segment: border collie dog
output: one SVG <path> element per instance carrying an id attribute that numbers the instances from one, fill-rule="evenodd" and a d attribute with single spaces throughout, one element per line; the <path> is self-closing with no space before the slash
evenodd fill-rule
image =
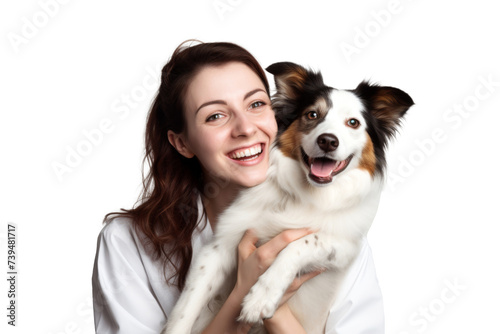
<path id="1" fill-rule="evenodd" d="M 355 90 L 339 90 L 324 84 L 321 74 L 288 61 L 270 65 L 266 70 L 274 75 L 277 90 L 272 102 L 278 124 L 278 134 L 270 152 L 270 165 L 266 181 L 258 186 L 244 190 L 227 210 L 220 216 L 213 241 L 204 247 L 191 266 L 184 291 L 169 317 L 164 333 L 173 334 L 200 333 L 218 311 L 234 285 L 237 266 L 237 247 L 246 230 L 253 228 L 261 242 L 266 242 L 284 230 L 307 227 L 316 232 L 293 242 L 281 251 L 273 263 L 259 278 L 244 299 L 239 321 L 255 324 L 250 333 L 266 333 L 261 320 L 273 316 L 284 293 L 297 275 L 320 269 L 326 271 L 304 283 L 287 303 L 308 334 L 323 333 L 327 318 L 342 279 L 350 265 L 359 253 L 361 241 L 368 231 L 377 210 L 383 183 L 385 164 L 385 150 L 389 139 L 394 136 L 402 117 L 413 104 L 411 97 L 400 89 L 361 82 Z"/>

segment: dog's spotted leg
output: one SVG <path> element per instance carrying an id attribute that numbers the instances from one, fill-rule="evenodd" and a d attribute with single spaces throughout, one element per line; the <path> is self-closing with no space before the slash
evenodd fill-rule
<path id="1" fill-rule="evenodd" d="M 168 322 L 163 334 L 190 334 L 193 326 L 203 307 L 213 298 L 224 282 L 225 278 L 228 274 L 236 265 L 236 257 L 232 254 L 220 248 L 217 244 L 213 243 L 204 247 L 190 269 L 189 274 L 187 278 L 185 287 L 177 303 L 168 318 Z"/>
<path id="2" fill-rule="evenodd" d="M 312 234 L 295 241 L 282 250 L 274 262 L 259 279 L 245 298 L 243 304 L 243 308 L 239 320 L 250 323 L 260 323 L 262 319 L 269 318 L 273 316 L 284 294 L 298 273 L 309 272 L 314 270 L 323 269 L 343 268 L 347 266 L 357 253 L 358 248 L 357 244 L 337 239 L 330 237 Z"/>

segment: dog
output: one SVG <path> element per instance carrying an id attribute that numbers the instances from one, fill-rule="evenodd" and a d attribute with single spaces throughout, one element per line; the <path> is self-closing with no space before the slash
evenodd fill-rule
<path id="1" fill-rule="evenodd" d="M 270 152 L 270 164 L 266 181 L 260 185 L 244 190 L 233 203 L 220 217 L 212 242 L 203 248 L 191 267 L 184 289 L 169 318 L 163 333 L 172 334 L 199 333 L 211 320 L 225 300 L 234 284 L 237 265 L 237 247 L 246 230 L 253 228 L 261 242 L 266 242 L 284 230 L 307 227 L 316 232 L 294 241 L 281 251 L 273 263 L 259 278 L 244 299 L 239 321 L 254 324 L 250 333 L 266 333 L 262 319 L 272 317 L 284 293 L 297 275 L 316 270 L 327 270 L 305 283 L 287 303 L 308 334 L 323 333 L 328 314 L 345 273 L 359 252 L 362 239 L 367 233 L 376 213 L 382 188 L 386 163 L 385 152 L 389 139 L 394 136 L 406 112 L 414 103 L 411 97 L 402 90 L 363 81 L 353 90 L 339 90 L 325 85 L 321 74 L 290 62 L 279 62 L 265 69 L 275 76 L 276 90 L 272 102 L 278 125 L 278 133 Z"/>

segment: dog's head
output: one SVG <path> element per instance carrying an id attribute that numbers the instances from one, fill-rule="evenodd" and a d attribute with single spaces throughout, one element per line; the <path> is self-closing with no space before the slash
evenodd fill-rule
<path id="1" fill-rule="evenodd" d="M 330 184 L 339 175 L 355 168 L 365 169 L 373 176 L 378 173 L 382 174 L 385 167 L 385 149 L 388 141 L 395 133 L 402 117 L 413 103 L 411 97 L 400 89 L 375 85 L 363 81 L 355 90 L 339 90 L 325 85 L 320 73 L 314 72 L 294 63 L 283 62 L 270 65 L 266 70 L 274 75 L 277 91 L 273 98 L 273 107 L 278 125 L 277 145 L 284 155 L 298 161 L 301 165 L 311 185 L 320 186 Z"/>

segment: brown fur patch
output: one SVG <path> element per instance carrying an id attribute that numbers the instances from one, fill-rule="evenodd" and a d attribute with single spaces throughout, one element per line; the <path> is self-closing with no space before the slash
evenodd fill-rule
<path id="1" fill-rule="evenodd" d="M 401 103 L 395 95 L 391 93 L 392 89 L 381 87 L 378 95 L 374 96 L 373 103 L 373 111 L 378 118 L 385 122 L 393 122 L 400 118 L 402 114 L 409 107 Z"/>
<path id="2" fill-rule="evenodd" d="M 296 71 L 291 72 L 277 77 L 278 86 L 283 90 L 285 96 L 290 99 L 296 99 L 297 95 L 301 89 L 307 77 L 307 71 L 301 68 L 297 68 Z"/>
<path id="3" fill-rule="evenodd" d="M 362 152 L 362 156 L 359 164 L 359 168 L 367 170 L 373 178 L 376 168 L 376 160 L 373 143 L 369 135 L 367 134 L 366 133 L 367 138 L 367 142 Z"/>
<path id="4" fill-rule="evenodd" d="M 300 120 L 295 120 L 280 136 L 279 141 L 279 145 L 280 149 L 284 155 L 290 158 L 294 159 L 299 160 L 300 152 L 300 132 L 299 130 Z"/>
<path id="5" fill-rule="evenodd" d="M 302 87 L 307 77 L 307 72 L 305 69 L 301 68 L 297 68 L 296 71 L 290 73 L 284 77 L 284 80 L 298 84 L 298 87 Z"/>

